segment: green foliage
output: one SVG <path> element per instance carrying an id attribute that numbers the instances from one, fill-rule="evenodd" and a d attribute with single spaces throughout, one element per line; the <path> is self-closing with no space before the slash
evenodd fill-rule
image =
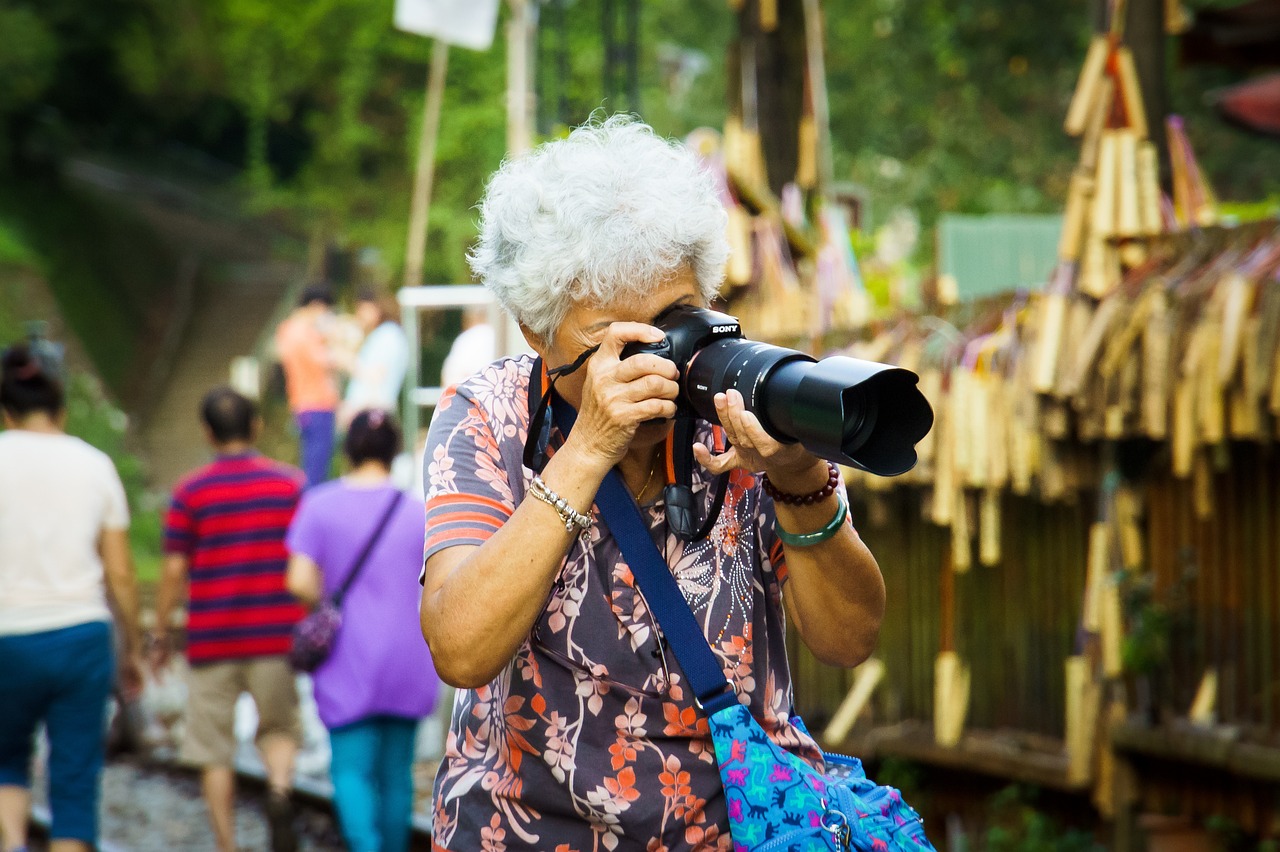
<path id="1" fill-rule="evenodd" d="M 143 222 L 85 192 L 73 189 L 57 181 L 40 177 L 29 179 L 14 177 L 0 183 L 0 233 L 11 233 L 28 265 L 42 272 L 68 324 L 82 341 L 100 374 L 117 399 L 127 397 L 139 378 L 137 361 L 146 341 L 147 322 L 159 291 L 165 284 L 168 265 L 149 229 Z M 4 240 L 0 237 L 0 256 L 4 255 Z"/>
<path id="2" fill-rule="evenodd" d="M 10 222 L 0 219 L 0 264 L 29 267 L 35 263 L 35 255 L 16 227 Z"/>
<path id="3" fill-rule="evenodd" d="M 1060 3 L 1013 2 L 962 4 L 940 0 L 879 0 L 863 3 L 826 4 L 829 48 L 827 59 L 837 179 L 854 179 L 870 188 L 884 216 L 900 205 L 916 209 L 927 229 L 941 212 L 1048 212 L 1060 207 L 1075 158 L 1075 143 L 1062 133 L 1061 124 L 1088 38 L 1089 5 L 1082 0 Z"/>
<path id="4" fill-rule="evenodd" d="M 395 278 L 403 251 L 430 42 L 393 29 L 393 0 L 102 0 L 93 4 L 56 0 L 21 7 L 0 0 L 0 117 L 22 110 L 45 146 L 57 151 L 73 142 L 143 154 L 178 143 L 239 172 L 256 212 L 273 214 L 322 243 L 376 250 L 388 277 Z M 1061 210 L 1079 144 L 1062 132 L 1062 121 L 1088 42 L 1094 4 L 1085 0 L 1047 4 L 1024 0 L 968 4 L 945 0 L 826 0 L 827 70 L 836 177 L 867 187 L 879 226 L 899 207 L 914 209 L 926 233 L 941 212 L 1044 212 Z M 605 96 L 602 4 L 544 0 L 538 4 L 539 134 L 550 137 L 598 110 L 635 109 L 663 133 L 679 136 L 700 125 L 720 126 L 727 111 L 725 49 L 735 34 L 736 16 L 722 0 L 652 0 L 639 5 L 639 104 Z M 475 235 L 474 205 L 505 152 L 505 3 L 493 47 L 485 52 L 452 48 L 437 159 L 425 277 L 432 282 L 467 280 L 464 251 Z M 1222 198 L 1246 200 L 1280 195 L 1280 146 L 1224 125 L 1205 103 L 1204 92 L 1237 79 L 1230 70 L 1170 68 L 1170 106 L 1187 116 L 1187 129 L 1207 174 Z"/>
<path id="5" fill-rule="evenodd" d="M 1122 644 L 1122 659 L 1125 670 L 1133 674 L 1153 674 L 1169 665 L 1173 619 L 1167 604 L 1156 599 L 1151 579 L 1146 575 L 1137 575 L 1128 578 L 1124 585 L 1124 600 L 1129 626 Z"/>
<path id="6" fill-rule="evenodd" d="M 1010 785 L 994 796 L 989 805 L 989 825 L 982 848 L 990 852 L 1101 852 L 1105 848 L 1088 832 L 1075 829 L 1062 829 L 1049 816 L 1035 808 L 1036 792 L 1034 788 L 1018 785 Z"/>
<path id="7" fill-rule="evenodd" d="M 53 78 L 58 49 L 57 40 L 33 10 L 5 4 L 0 4 L 0 116 L 36 101 L 45 91 Z"/>

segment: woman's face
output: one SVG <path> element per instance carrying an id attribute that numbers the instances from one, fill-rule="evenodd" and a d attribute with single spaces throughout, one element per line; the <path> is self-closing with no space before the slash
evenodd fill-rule
<path id="1" fill-rule="evenodd" d="M 653 324 L 657 316 L 667 309 L 676 305 L 704 306 L 695 273 L 685 265 L 675 275 L 652 288 L 647 297 L 624 305 L 612 306 L 598 306 L 576 303 L 571 306 L 550 343 L 530 336 L 529 343 L 543 359 L 548 369 L 572 363 L 583 351 L 600 343 L 609 324 L 622 321 Z M 581 408 L 583 383 L 586 371 L 585 366 L 556 382 L 556 391 L 576 408 Z M 670 424 L 655 424 L 642 427 L 636 438 L 649 437 L 664 438 Z"/>

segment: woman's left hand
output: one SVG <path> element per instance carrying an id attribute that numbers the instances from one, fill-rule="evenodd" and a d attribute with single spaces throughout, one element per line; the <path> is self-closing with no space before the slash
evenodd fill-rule
<path id="1" fill-rule="evenodd" d="M 765 431 L 758 418 L 745 408 L 744 399 L 739 391 L 731 389 L 724 393 L 717 393 L 714 399 L 718 417 L 731 446 L 723 453 L 714 456 L 704 444 L 694 443 L 694 458 L 712 474 L 718 474 L 735 468 L 755 472 L 765 472 L 777 486 L 790 492 L 794 483 L 796 493 L 805 493 L 822 486 L 804 487 L 819 475 L 824 482 L 828 474 L 825 463 L 807 451 L 799 443 L 785 444 L 776 440 Z"/>

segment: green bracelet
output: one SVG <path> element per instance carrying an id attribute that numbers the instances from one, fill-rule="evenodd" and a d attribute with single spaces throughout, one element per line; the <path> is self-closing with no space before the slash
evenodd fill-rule
<path id="1" fill-rule="evenodd" d="M 775 521 L 775 530 L 779 538 L 784 544 L 795 547 L 804 547 L 816 545 L 826 541 L 836 535 L 847 518 L 849 513 L 847 500 L 841 492 L 837 490 L 838 509 L 833 519 L 822 529 L 810 533 L 800 534 L 789 533 L 782 528 L 781 524 Z"/>

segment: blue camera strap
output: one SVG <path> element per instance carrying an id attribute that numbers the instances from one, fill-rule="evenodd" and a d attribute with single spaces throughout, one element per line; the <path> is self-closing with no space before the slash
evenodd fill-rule
<path id="1" fill-rule="evenodd" d="M 640 510 L 615 467 L 606 475 L 596 496 L 596 504 L 628 563 L 663 635 L 676 657 L 700 708 L 709 716 L 738 702 L 737 696 L 662 556 L 655 545 Z M 569 433 L 577 416 L 570 405 L 551 402 L 550 407 L 557 426 L 564 436 Z"/>

